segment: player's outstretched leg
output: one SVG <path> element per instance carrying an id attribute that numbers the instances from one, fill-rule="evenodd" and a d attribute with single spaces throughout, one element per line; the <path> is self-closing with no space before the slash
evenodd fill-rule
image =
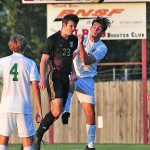
<path id="1" fill-rule="evenodd" d="M 47 113 L 43 120 L 41 122 L 39 127 L 36 132 L 36 135 L 34 137 L 34 141 L 33 146 L 34 150 L 40 150 L 40 147 L 42 139 L 44 134 L 49 128 L 57 118 L 54 117 L 51 111 L 48 113 Z"/>
<path id="2" fill-rule="evenodd" d="M 70 115 L 69 110 L 71 102 L 72 96 L 73 96 L 73 92 L 69 92 L 68 95 L 64 109 L 64 112 L 62 114 L 62 118 L 61 116 L 63 125 L 68 124 L 69 119 Z"/>
<path id="3" fill-rule="evenodd" d="M 38 138 L 35 134 L 34 138 L 33 149 L 34 150 L 40 150 L 41 142 L 42 139 Z"/>

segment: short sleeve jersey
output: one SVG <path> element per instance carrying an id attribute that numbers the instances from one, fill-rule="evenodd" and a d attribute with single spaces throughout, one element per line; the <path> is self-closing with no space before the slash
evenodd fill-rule
<path id="1" fill-rule="evenodd" d="M 43 51 L 43 54 L 48 54 L 52 60 L 53 65 L 55 69 L 66 73 L 69 74 L 70 74 L 72 67 L 73 52 L 75 51 L 77 47 L 78 41 L 77 37 L 74 35 L 70 35 L 67 40 L 61 36 L 60 31 L 59 31 L 52 35 L 53 36 L 48 37 L 45 43 L 45 47 Z"/>
<path id="2" fill-rule="evenodd" d="M 74 66 L 77 76 L 82 78 L 83 77 L 94 77 L 97 73 L 97 65 L 101 59 L 102 60 L 104 58 L 107 52 L 107 48 L 105 44 L 100 40 L 98 42 L 94 43 L 90 41 L 88 36 L 85 35 L 84 38 L 83 45 L 85 49 L 85 50 L 88 54 L 92 54 L 95 57 L 96 61 L 90 65 L 83 65 L 83 64 L 80 57 L 79 52 L 79 48 L 75 51 L 78 53 L 76 57 L 75 57 L 73 62 L 74 64 Z"/>
<path id="3" fill-rule="evenodd" d="M 37 67 L 35 62 L 21 54 L 15 53 L 11 55 L 0 59 L 0 77 L 1 77 L 3 81 L 3 85 L 2 94 L 0 105 L 0 113 L 8 112 L 11 113 L 18 113 L 31 114 L 32 112 L 32 108 L 30 94 L 30 81 L 39 81 L 39 75 Z"/>

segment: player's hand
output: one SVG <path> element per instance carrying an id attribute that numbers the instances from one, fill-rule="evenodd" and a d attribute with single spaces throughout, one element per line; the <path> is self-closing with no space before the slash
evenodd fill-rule
<path id="1" fill-rule="evenodd" d="M 79 34 L 78 37 L 78 45 L 83 45 L 84 37 L 83 35 Z"/>
<path id="2" fill-rule="evenodd" d="M 40 80 L 39 85 L 40 89 L 43 90 L 46 88 L 46 84 L 45 80 Z"/>
<path id="3" fill-rule="evenodd" d="M 37 123 L 41 123 L 41 122 L 43 118 L 42 113 L 38 112 L 37 111 L 36 117 L 36 121 Z"/>

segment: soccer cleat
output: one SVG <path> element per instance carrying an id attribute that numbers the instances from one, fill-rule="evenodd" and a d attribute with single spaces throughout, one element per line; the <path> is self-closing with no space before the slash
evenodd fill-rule
<path id="1" fill-rule="evenodd" d="M 89 148 L 87 145 L 85 149 L 86 150 L 95 150 L 95 148 Z"/>
<path id="2" fill-rule="evenodd" d="M 42 139 L 38 138 L 36 134 L 34 137 L 33 146 L 33 150 L 40 150 L 41 142 Z"/>
<path id="3" fill-rule="evenodd" d="M 69 112 L 65 112 L 63 113 L 61 119 L 62 117 L 62 122 L 64 126 L 64 124 L 68 124 L 69 119 L 70 115 L 70 113 Z"/>

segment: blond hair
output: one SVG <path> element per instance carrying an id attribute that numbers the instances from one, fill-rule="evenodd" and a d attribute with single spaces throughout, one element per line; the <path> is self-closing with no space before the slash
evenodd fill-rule
<path id="1" fill-rule="evenodd" d="M 11 36 L 9 41 L 8 44 L 10 50 L 17 53 L 20 53 L 24 51 L 27 45 L 27 42 L 25 37 L 19 34 L 15 34 Z"/>

